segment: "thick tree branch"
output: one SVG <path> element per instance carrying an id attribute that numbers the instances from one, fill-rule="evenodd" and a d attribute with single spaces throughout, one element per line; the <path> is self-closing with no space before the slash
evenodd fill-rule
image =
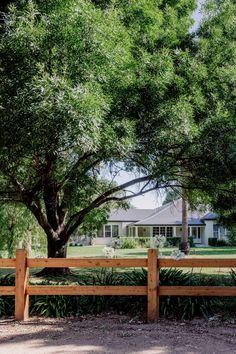
<path id="1" fill-rule="evenodd" d="M 82 157 L 77 160 L 76 162 L 66 174 L 60 183 L 58 187 L 58 190 L 60 190 L 64 185 L 71 177 L 74 173 L 78 169 L 80 165 L 90 157 L 94 154 L 92 153 L 85 153 Z"/>
<path id="2" fill-rule="evenodd" d="M 20 181 L 18 181 L 16 177 L 12 175 L 9 175 L 10 178 L 13 184 L 19 192 L 21 194 L 22 200 L 26 207 L 30 210 L 37 220 L 39 224 L 43 229 L 47 235 L 48 237 L 52 239 L 57 237 L 56 233 L 54 231 L 48 222 L 37 202 L 32 196 L 29 191 L 26 190 L 26 189 Z"/>
<path id="3" fill-rule="evenodd" d="M 146 190 L 141 190 L 140 192 L 132 194 L 133 195 L 130 195 L 126 196 L 128 195 L 121 197 L 109 197 L 105 199 L 107 200 L 103 201 L 103 203 L 105 202 L 114 201 L 119 202 L 134 198 L 135 197 L 140 196 L 147 193 L 155 190 L 160 187 L 155 186 Z M 165 188 L 167 187 L 162 187 Z"/>
<path id="4" fill-rule="evenodd" d="M 77 213 L 71 216 L 65 228 L 66 233 L 67 235 L 68 240 L 70 236 L 76 229 L 81 223 L 84 218 L 90 211 L 99 206 L 105 203 L 106 203 L 108 197 L 131 186 L 136 184 L 141 183 L 152 180 L 152 176 L 146 176 L 142 177 L 136 178 L 121 185 L 115 187 L 105 192 L 100 196 L 90 203 L 90 205 Z"/>

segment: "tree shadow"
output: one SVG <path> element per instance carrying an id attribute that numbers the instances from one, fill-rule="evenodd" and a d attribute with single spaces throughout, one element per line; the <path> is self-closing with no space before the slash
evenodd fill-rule
<path id="1" fill-rule="evenodd" d="M 215 329 L 205 325 L 203 326 L 195 323 L 170 321 L 162 320 L 154 324 L 146 324 L 136 321 L 136 323 L 126 316 L 106 315 L 93 317 L 76 319 L 33 319 L 27 322 L 22 323 L 18 323 L 11 320 L 0 321 L 0 353 L 13 353 L 12 348 L 15 348 L 14 353 L 70 353 L 119 354 L 126 353 L 159 354 L 188 353 L 197 354 L 210 353 L 208 343 L 208 349 L 206 349 L 206 343 L 210 329 L 213 333 Z M 220 336 L 214 339 L 214 344 L 211 349 L 213 353 L 217 347 L 220 353 L 223 347 L 225 352 L 230 353 L 235 353 L 235 343 L 228 343 Z M 204 334 L 203 327 L 207 327 Z"/>

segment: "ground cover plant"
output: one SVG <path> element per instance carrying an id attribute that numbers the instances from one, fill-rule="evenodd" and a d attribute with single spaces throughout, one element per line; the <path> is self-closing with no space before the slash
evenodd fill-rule
<path id="1" fill-rule="evenodd" d="M 146 314 L 147 300 L 146 296 L 43 296 L 30 296 L 30 314 L 50 317 L 76 317 L 89 314 L 98 314 L 109 311 L 137 316 L 144 318 Z M 205 297 L 193 297 L 169 296 L 160 298 L 160 311 L 162 317 L 185 319 L 191 319 L 197 316 L 206 318 L 222 311 L 226 305 L 228 316 L 231 312 L 236 310 L 236 302 L 232 299 Z M 147 282 L 147 271 L 144 269 L 118 272 L 111 269 L 90 269 L 85 272 L 75 273 L 71 276 L 64 277 L 60 276 L 43 280 L 31 278 L 31 284 L 44 285 L 114 285 L 146 286 Z M 209 275 L 198 273 L 188 272 L 178 269 L 162 269 L 160 272 L 160 285 L 180 285 L 185 286 L 196 285 L 207 286 L 205 285 L 218 286 L 235 286 L 235 273 L 233 270 L 227 275 Z M 12 296 L 0 297 L 0 316 L 7 316 L 14 315 L 14 299 Z M 0 279 L 0 285 L 14 285 L 14 276 L 2 276 Z"/>

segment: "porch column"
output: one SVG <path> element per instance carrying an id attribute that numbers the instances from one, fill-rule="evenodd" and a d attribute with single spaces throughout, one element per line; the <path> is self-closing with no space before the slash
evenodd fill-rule
<path id="1" fill-rule="evenodd" d="M 189 235 L 191 238 L 192 236 L 192 226 L 188 227 L 190 228 Z"/>
<path id="2" fill-rule="evenodd" d="M 176 237 L 176 226 L 173 226 L 173 237 Z"/>
<path id="3" fill-rule="evenodd" d="M 135 237 L 138 237 L 138 228 L 139 227 L 135 226 Z"/>

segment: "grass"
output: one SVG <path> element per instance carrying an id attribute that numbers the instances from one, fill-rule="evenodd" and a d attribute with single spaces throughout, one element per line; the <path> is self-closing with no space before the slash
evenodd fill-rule
<path id="1" fill-rule="evenodd" d="M 191 249 L 190 256 L 188 257 L 199 258 L 236 258 L 236 247 L 197 247 Z M 104 246 L 86 246 L 80 247 L 68 247 L 68 257 L 103 257 L 103 251 Z M 143 258 L 147 257 L 147 249 L 143 248 L 138 248 L 134 249 L 116 249 L 116 258 Z M 197 268 L 193 269 L 185 268 L 184 271 L 190 271 L 195 273 L 208 274 L 212 274 L 225 275 L 229 274 L 230 269 L 226 268 Z M 93 273 L 97 271 L 96 269 L 90 269 L 84 268 L 82 269 L 74 269 L 75 277 L 84 274 L 89 274 Z M 164 248 L 162 251 L 163 256 L 170 256 L 170 255 L 174 248 Z M 0 269 L 0 275 L 12 273 L 14 272 L 14 270 L 6 269 Z M 36 270 L 31 270 L 32 275 Z M 119 270 L 124 271 L 124 268 Z"/>
<path id="2" fill-rule="evenodd" d="M 191 249 L 190 253 L 190 257 L 194 257 L 195 258 L 199 257 L 214 258 L 236 258 L 236 247 L 202 247 L 196 248 Z M 85 246 L 81 247 L 68 247 L 68 257 L 103 257 L 103 251 L 104 246 Z M 116 256 L 119 258 L 125 257 L 123 258 L 143 258 L 147 256 L 147 249 L 143 248 L 138 248 L 134 249 L 116 249 Z M 164 248 L 161 253 L 165 256 L 170 256 L 174 248 Z"/>

